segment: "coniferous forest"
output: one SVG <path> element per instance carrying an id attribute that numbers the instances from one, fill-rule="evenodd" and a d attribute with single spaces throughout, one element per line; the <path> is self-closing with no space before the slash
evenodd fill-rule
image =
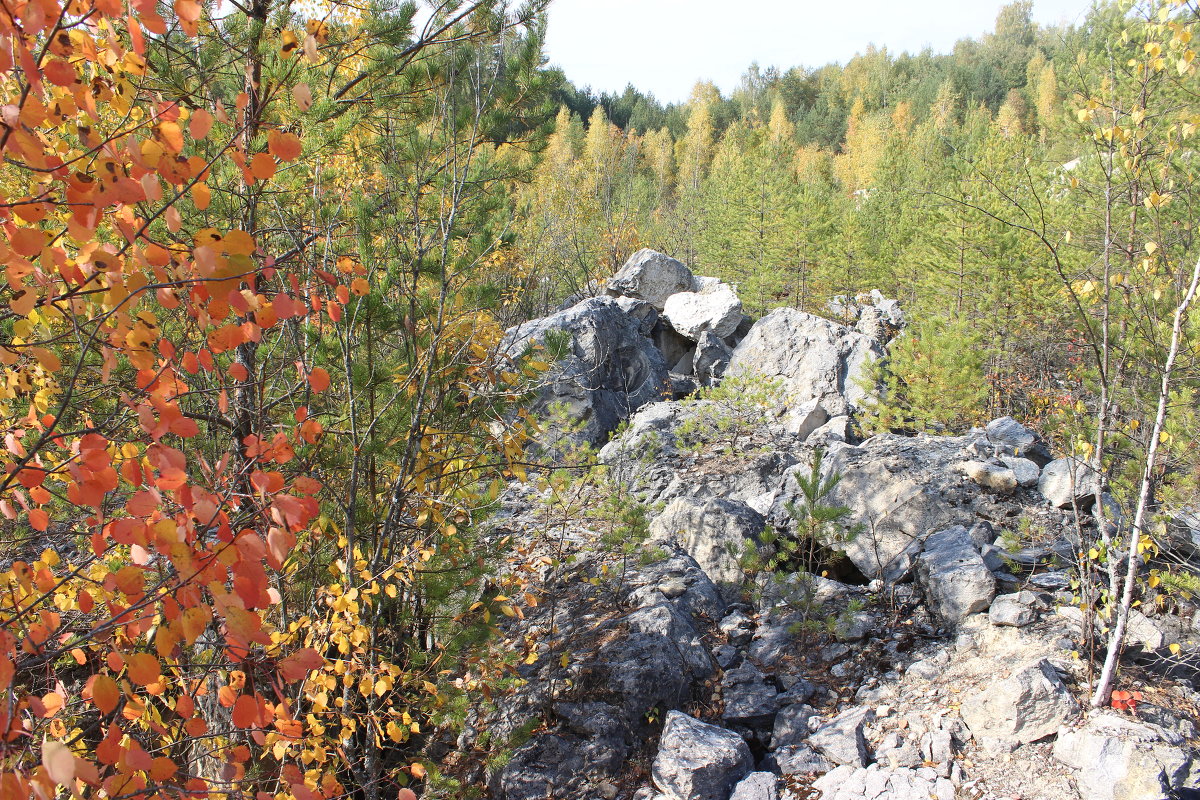
<path id="1" fill-rule="evenodd" d="M 728 94 L 699 81 L 686 103 L 664 104 L 631 84 L 622 94 L 596 93 L 549 63 L 544 52 L 550 0 L 6 0 L 0 15 L 0 798 L 638 797 L 637 783 L 682 708 L 697 718 L 730 720 L 732 688 L 723 702 L 654 697 L 637 710 L 617 756 L 539 755 L 564 765 L 568 789 L 519 789 L 530 742 L 598 741 L 604 716 L 578 721 L 596 685 L 587 648 L 605 652 L 618 625 L 567 638 L 561 621 L 627 611 L 657 555 L 652 522 L 669 500 L 626 481 L 568 404 L 534 403 L 583 347 L 569 335 L 541 330 L 529 348 L 513 329 L 612 291 L 607 281 L 644 247 L 736 289 L 747 326 L 782 308 L 852 327 L 870 292 L 899 301 L 903 323 L 853 386 L 868 398 L 848 413 L 838 444 L 976 436 L 991 420 L 1012 417 L 1039 447 L 1069 461 L 1064 550 L 1040 542 L 1040 523 L 994 513 L 997 584 L 1068 609 L 1083 619 L 1079 641 L 1066 650 L 1079 666 L 1078 703 L 1136 721 L 1144 662 L 1130 659 L 1132 639 L 1173 680 L 1195 675 L 1200 653 L 1193 630 L 1150 648 L 1142 622 L 1160 613 L 1190 626 L 1200 585 L 1200 6 L 1190 0 L 1122 0 L 1097 4 L 1076 26 L 1046 27 L 1033 22 L 1030 0 L 1004 6 L 991 32 L 961 41 L 948 54 L 867 48 L 843 64 L 751 66 Z M 819 449 L 790 476 L 793 498 L 750 522 L 739 551 L 711 546 L 743 573 L 746 612 L 772 597 L 768 575 L 791 575 L 790 629 L 806 651 L 868 637 L 843 636 L 858 602 L 819 612 L 814 587 L 835 577 L 899 608 L 893 579 L 874 556 L 878 574 L 845 564 L 850 539 L 874 534 L 848 524 L 855 503 Z M 719 470 L 742 473 L 739 458 L 786 450 L 776 436 L 778 382 L 732 377 L 655 396 L 700 414 L 677 429 L 683 459 L 720 453 Z M 689 792 L 653 767 L 657 795 L 671 800 L 728 800 L 733 785 Z M 1024 582 L 1020 555 L 1055 561 L 1062 584 Z M 972 478 L 989 492 L 1023 498 L 1033 484 Z M 495 710 L 526 702 L 521 724 L 498 725 Z M 512 522 L 518 501 L 537 508 L 531 533 Z M 549 692 L 534 693 L 534 670 L 557 669 Z M 744 735 L 759 762 L 770 735 Z M 631 689 L 596 690 L 602 704 Z"/>

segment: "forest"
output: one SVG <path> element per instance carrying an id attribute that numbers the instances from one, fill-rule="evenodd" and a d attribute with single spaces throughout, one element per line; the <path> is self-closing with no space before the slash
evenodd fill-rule
<path id="1" fill-rule="evenodd" d="M 835 299 L 877 290 L 901 302 L 909 323 L 876 376 L 886 387 L 860 432 L 957 433 L 1010 414 L 1101 473 L 1131 521 L 1085 554 L 1085 602 L 1118 630 L 1143 579 L 1127 572 L 1164 527 L 1155 513 L 1196 501 L 1200 335 L 1190 315 L 1200 276 L 1195 238 L 1200 77 L 1194 46 L 1200 6 L 1187 0 L 1099 3 L 1077 27 L 1039 27 L 1026 0 L 1004 7 L 992 32 L 938 54 L 867 49 L 844 64 L 749 66 L 735 92 L 699 81 L 687 103 L 664 105 L 632 85 L 617 96 L 577 86 L 544 56 L 548 0 L 444 0 L 431 8 L 394 0 L 172 0 L 6 0 L 0 22 L 0 429 L 0 800 L 65 797 L 317 799 L 472 796 L 452 746 L 472 707 L 519 689 L 518 667 L 538 660 L 536 645 L 501 647 L 497 631 L 547 601 L 534 586 L 543 558 L 486 526 L 508 484 L 560 476 L 525 404 L 557 354 L 505 355 L 505 329 L 597 292 L 632 253 L 648 246 L 735 286 L 752 318 L 785 306 L 837 320 Z M 1200 582 L 1184 571 L 1149 578 L 1189 597 Z"/>

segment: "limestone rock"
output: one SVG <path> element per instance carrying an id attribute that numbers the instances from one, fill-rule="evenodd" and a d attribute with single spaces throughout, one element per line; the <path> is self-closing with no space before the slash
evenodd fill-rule
<path id="1" fill-rule="evenodd" d="M 687 553 L 693 557 L 714 583 L 727 588 L 739 587 L 745 578 L 739 563 L 740 554 L 762 532 L 765 523 L 761 515 L 743 503 L 722 499 L 697 500 L 688 498 L 676 498 L 649 524 L 651 540 L 658 543 L 675 542 Z"/>
<path id="2" fill-rule="evenodd" d="M 1013 473 L 1019 486 L 1027 488 L 1032 487 L 1038 484 L 1041 473 L 1041 467 L 1035 462 L 1026 458 L 1011 456 L 1005 456 L 1000 459 Z"/>
<path id="3" fill-rule="evenodd" d="M 729 800 L 778 800 L 777 778 L 774 774 L 767 772 L 753 772 L 743 779 L 737 784 Z"/>
<path id="4" fill-rule="evenodd" d="M 1023 744 L 1039 740 L 1056 733 L 1061 726 L 1078 712 L 1078 705 L 1049 661 L 1042 659 L 1016 669 L 1009 676 L 982 688 L 963 700 L 960 710 L 963 720 L 976 738 L 986 743 L 990 740 Z"/>
<path id="5" fill-rule="evenodd" d="M 723 340 L 710 331 L 704 331 L 699 337 L 693 358 L 692 373 L 701 385 L 707 386 L 723 376 L 728 366 L 732 351 Z"/>
<path id="6" fill-rule="evenodd" d="M 745 663 L 739 667 L 726 672 L 722 680 L 722 696 L 724 700 L 722 719 L 728 723 L 756 728 L 763 727 L 770 727 L 780 704 L 776 688 L 768 682 L 765 675 L 753 664 Z"/>
<path id="7" fill-rule="evenodd" d="M 967 615 L 987 609 L 996 591 L 995 579 L 977 550 L 967 530 L 960 525 L 932 534 L 925 542 L 924 550 L 917 560 L 917 576 L 924 589 L 929 608 L 942 622 L 951 627 L 956 627 Z"/>
<path id="8" fill-rule="evenodd" d="M 1081 729 L 1061 731 L 1053 749 L 1053 757 L 1079 771 L 1077 780 L 1081 794 L 1090 800 L 1158 800 L 1185 783 L 1192 758 L 1181 737 L 1156 725 L 1126 718 L 1111 712 L 1103 712 L 1092 716 Z"/>
<path id="9" fill-rule="evenodd" d="M 1039 490 L 1053 506 L 1060 508 L 1071 508 L 1074 502 L 1085 508 L 1090 507 L 1100 487 L 1098 475 L 1089 465 L 1072 458 L 1068 457 L 1052 461 L 1043 468 L 1038 484 Z"/>
<path id="10" fill-rule="evenodd" d="M 704 723 L 677 711 L 670 711 L 667 716 L 656 757 L 652 769 L 653 782 L 657 789 L 672 800 L 727 800 L 732 790 L 752 769 L 753 759 L 745 741 L 734 732 Z"/>
<path id="11" fill-rule="evenodd" d="M 1008 494 L 1014 491 L 1018 485 L 1018 480 L 1013 470 L 1007 467 L 1002 467 L 982 461 L 967 461 L 958 465 L 959 470 L 970 479 L 983 488 L 1003 494 Z"/>
<path id="12" fill-rule="evenodd" d="M 785 707 L 776 716 L 773 729 L 771 743 L 772 749 L 778 749 L 783 747 L 799 745 L 810 735 L 809 721 L 817 715 L 816 710 L 810 706 L 802 703 L 796 703 Z"/>
<path id="13" fill-rule="evenodd" d="M 955 785 L 948 779 L 939 777 L 933 769 L 922 767 L 915 769 L 886 769 L 877 763 L 865 768 L 839 767 L 823 776 L 813 783 L 813 787 L 820 791 L 823 800 L 929 800 L 954 800 L 956 793 Z"/>
<path id="14" fill-rule="evenodd" d="M 691 292 L 694 283 L 693 274 L 684 264 L 662 253 L 646 248 L 634 253 L 616 274 L 608 280 L 607 289 L 610 295 L 630 297 L 647 301 L 661 311 L 669 297 L 680 292 Z"/>
<path id="15" fill-rule="evenodd" d="M 1011 594 L 1001 595 L 995 598 L 989 610 L 989 617 L 992 624 L 1000 626 L 1017 627 L 1023 627 L 1033 623 L 1036 618 L 1035 605 L 1037 601 L 1034 593 L 1026 590 Z"/>
<path id="16" fill-rule="evenodd" d="M 582 428 L 570 438 L 601 445 L 621 422 L 642 406 L 661 398 L 668 379 L 666 365 L 660 352 L 639 332 L 637 321 L 625 313 L 614 299 L 601 297 L 586 300 L 567 310 L 507 330 L 501 350 L 514 357 L 534 345 L 551 346 L 556 335 L 567 338 L 566 350 L 553 366 L 530 409 L 536 414 L 545 414 L 553 404 L 564 404 L 568 420 L 582 422 Z"/>
<path id="17" fill-rule="evenodd" d="M 668 297 L 664 304 L 663 315 L 677 332 L 696 342 L 704 332 L 710 332 L 722 339 L 733 334 L 742 320 L 742 305 L 732 287 L 721 284 L 704 292 L 679 292 Z"/>
<path id="18" fill-rule="evenodd" d="M 816 729 L 807 741 L 811 746 L 837 764 L 860 767 L 868 764 L 869 756 L 864 730 L 866 723 L 873 718 L 873 712 L 868 707 L 854 707 L 842 712 Z"/>
<path id="19" fill-rule="evenodd" d="M 785 426 L 790 412 L 811 400 L 817 399 L 831 417 L 841 415 L 859 407 L 874 391 L 863 386 L 870 364 L 884 355 L 878 345 L 869 337 L 838 324 L 792 308 L 781 308 L 772 312 L 757 322 L 734 351 L 726 375 L 780 377 L 783 381 Z"/>

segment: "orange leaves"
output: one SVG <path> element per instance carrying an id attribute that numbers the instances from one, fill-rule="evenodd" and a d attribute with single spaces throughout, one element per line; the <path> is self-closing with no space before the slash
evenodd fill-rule
<path id="1" fill-rule="evenodd" d="M 105 715 L 109 714 L 115 710 L 120 700 L 120 691 L 115 681 L 107 675 L 97 675 L 92 679 L 90 689 L 92 703 Z"/>
<path id="2" fill-rule="evenodd" d="M 152 655 L 144 653 L 138 653 L 129 657 L 126 663 L 130 680 L 141 686 L 147 686 L 157 682 L 162 675 L 160 662 Z"/>
<path id="3" fill-rule="evenodd" d="M 280 674 L 286 682 L 291 683 L 298 681 L 306 677 L 310 671 L 319 669 L 325 665 L 325 660 L 314 648 L 303 648 L 283 659 L 279 662 L 277 667 Z"/>
<path id="4" fill-rule="evenodd" d="M 238 696 L 232 707 L 231 716 L 232 723 L 238 728 L 249 728 L 258 724 L 260 707 L 256 697 L 248 694 Z"/>
<path id="5" fill-rule="evenodd" d="M 276 162 L 274 157 L 269 153 L 261 152 L 254 155 L 251 160 L 250 172 L 256 179 L 266 181 L 274 177 L 276 170 Z"/>
<path id="6" fill-rule="evenodd" d="M 283 133 L 273 129 L 268 135 L 268 150 L 281 161 L 288 162 L 298 158 L 302 151 L 302 146 L 299 138 L 292 132 Z"/>
<path id="7" fill-rule="evenodd" d="M 177 154 L 182 153 L 183 147 L 183 134 L 179 125 L 174 122 L 161 122 L 155 128 L 155 137 L 158 141 L 168 153 Z"/>
<path id="8" fill-rule="evenodd" d="M 314 367 L 308 374 L 308 382 L 313 391 L 318 393 L 323 392 L 330 387 L 330 377 L 327 371 L 320 367 Z"/>
<path id="9" fill-rule="evenodd" d="M 189 121 L 189 132 L 192 138 L 197 141 L 204 140 L 210 132 L 213 125 L 213 116 L 203 109 L 198 109 L 193 112 Z"/>

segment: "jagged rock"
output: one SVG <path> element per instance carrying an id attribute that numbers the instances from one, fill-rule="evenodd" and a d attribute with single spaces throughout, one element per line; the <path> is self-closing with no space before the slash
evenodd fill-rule
<path id="1" fill-rule="evenodd" d="M 1041 467 L 1035 462 L 1029 459 L 1015 456 L 1005 456 L 1000 459 L 1013 473 L 1019 485 L 1026 488 L 1038 485 L 1041 473 Z"/>
<path id="2" fill-rule="evenodd" d="M 807 744 L 802 743 L 777 748 L 763 759 L 762 768 L 783 775 L 804 775 L 825 773 L 834 768 L 834 764 Z"/>
<path id="3" fill-rule="evenodd" d="M 1004 494 L 1008 494 L 1014 491 L 1018 485 L 1018 480 L 1013 470 L 1007 467 L 1003 467 L 979 461 L 967 461 L 958 465 L 958 469 L 967 477 L 983 488 Z"/>
<path id="4" fill-rule="evenodd" d="M 739 610 L 735 610 L 719 622 L 718 627 L 726 636 L 729 643 L 736 646 L 744 646 L 751 640 L 755 626 L 753 622 L 746 614 Z"/>
<path id="5" fill-rule="evenodd" d="M 1064 723 L 1078 712 L 1078 705 L 1049 661 L 1042 659 L 1015 669 L 1010 676 L 986 686 L 964 699 L 959 712 L 975 738 L 987 744 L 1008 742 L 1022 744 L 1039 740 L 1055 733 Z"/>
<path id="6" fill-rule="evenodd" d="M 547 797 L 580 796 L 592 783 L 592 776 L 617 774 L 629 749 L 620 736 L 611 734 L 586 739 L 566 732 L 535 737 L 514 751 L 510 759 L 492 780 L 492 794 L 502 800 L 541 800 Z"/>
<path id="7" fill-rule="evenodd" d="M 878 308 L 872 306 L 863 309 L 855 326 L 855 330 L 867 336 L 880 345 L 886 344 L 889 337 L 883 314 Z"/>
<path id="8" fill-rule="evenodd" d="M 920 767 L 924 762 L 924 758 L 916 745 L 898 731 L 892 731 L 885 736 L 876 749 L 876 760 L 882 765 L 887 765 L 891 769 Z"/>
<path id="9" fill-rule="evenodd" d="M 644 724 L 646 712 L 655 709 L 676 709 L 691 698 L 695 687 L 714 673 L 713 663 L 700 635 L 689 620 L 670 603 L 664 602 L 629 613 L 622 621 L 621 630 L 602 645 L 594 657 L 585 665 L 589 679 L 606 688 L 620 708 L 621 718 L 635 725 Z"/>
<path id="10" fill-rule="evenodd" d="M 1054 506 L 1060 508 L 1070 508 L 1076 503 L 1082 508 L 1090 507 L 1094 500 L 1094 496 L 1100 489 L 1099 476 L 1090 466 L 1073 458 L 1068 457 L 1052 461 L 1043 467 L 1038 484 L 1039 492 Z"/>
<path id="11" fill-rule="evenodd" d="M 664 254 L 647 248 L 638 251 L 631 256 L 617 273 L 608 280 L 607 291 L 611 296 L 623 296 L 645 300 L 661 311 L 669 297 L 680 292 L 690 292 L 694 284 L 693 274 L 684 264 Z"/>
<path id="12" fill-rule="evenodd" d="M 783 708 L 776 716 L 772 733 L 771 745 L 772 749 L 800 745 L 810 734 L 809 722 L 817 715 L 817 711 L 810 706 L 803 703 L 794 703 Z"/>
<path id="13" fill-rule="evenodd" d="M 1015 627 L 1023 627 L 1033 623 L 1036 618 L 1035 606 L 1037 599 L 1033 592 L 1025 590 L 1019 592 L 996 597 L 989 610 L 989 618 L 993 625 Z"/>
<path id="14" fill-rule="evenodd" d="M 737 784 L 729 800 L 778 800 L 777 779 L 774 774 L 767 772 L 753 772 L 743 779 Z"/>
<path id="15" fill-rule="evenodd" d="M 860 406 L 874 391 L 864 387 L 870 364 L 884 354 L 873 340 L 844 326 L 792 308 L 781 308 L 772 312 L 757 322 L 734 351 L 726 376 L 761 376 L 782 378 L 785 397 L 783 407 L 785 427 L 791 428 L 791 412 L 810 400 L 817 399 L 831 416 L 846 414 Z"/>
<path id="16" fill-rule="evenodd" d="M 739 558 L 746 547 L 763 531 L 764 523 L 762 516 L 743 503 L 721 499 L 696 500 L 676 497 L 651 523 L 649 528 L 651 541 L 662 543 L 676 542 L 683 551 L 691 555 L 717 585 L 731 589 L 739 588 L 744 579 L 744 574 L 739 564 Z"/>
<path id="17" fill-rule="evenodd" d="M 690 291 L 698 293 L 703 293 L 715 289 L 723 283 L 719 278 L 710 276 L 694 276 L 692 285 Z"/>
<path id="18" fill-rule="evenodd" d="M 699 337 L 693 358 L 692 373 L 697 379 L 701 385 L 707 386 L 723 376 L 733 352 L 723 340 L 710 331 L 704 331 Z"/>
<path id="19" fill-rule="evenodd" d="M 790 415 L 790 430 L 799 438 L 804 439 L 823 426 L 830 419 L 828 414 L 818 399 L 812 399 L 793 409 Z"/>
<path id="20" fill-rule="evenodd" d="M 873 711 L 866 707 L 854 707 L 842 712 L 816 729 L 807 740 L 809 744 L 832 761 L 840 765 L 865 766 L 870 759 L 864 732 L 866 723 L 873 717 Z"/>
<path id="21" fill-rule="evenodd" d="M 673 607 L 688 619 L 719 619 L 725 614 L 726 604 L 719 591 L 693 558 L 677 550 L 670 550 L 664 559 L 642 566 L 626 576 L 627 600 L 630 607 L 647 608 L 660 604 L 664 599 L 668 599 Z"/>
<path id="22" fill-rule="evenodd" d="M 956 526 L 932 535 L 925 541 L 924 550 L 917 560 L 917 576 L 924 589 L 929 608 L 944 624 L 955 628 L 967 615 L 987 609 L 996 592 L 995 579 L 977 550 L 967 530 L 961 526 Z"/>
<path id="23" fill-rule="evenodd" d="M 939 777 L 935 771 L 926 767 L 915 769 L 886 769 L 877 764 L 864 768 L 842 766 L 828 773 L 813 783 L 813 787 L 820 791 L 823 800 L 907 800 L 954 800 L 956 793 L 955 785 L 948 779 Z"/>
<path id="24" fill-rule="evenodd" d="M 704 723 L 677 711 L 670 711 L 667 716 L 652 770 L 653 781 L 658 790 L 672 800 L 727 800 L 734 786 L 751 772 L 753 761 L 750 751 L 744 740 L 734 732 Z"/>
<path id="25" fill-rule="evenodd" d="M 659 399 L 668 385 L 667 369 L 661 354 L 638 330 L 637 322 L 622 311 L 617 302 L 610 298 L 600 297 L 586 300 L 567 310 L 508 329 L 501 347 L 503 352 L 516 357 L 534 344 L 545 345 L 557 334 L 569 337 L 569 345 L 548 374 L 544 386 L 530 407 L 535 414 L 545 414 L 552 404 L 563 404 L 569 421 L 582 423 L 578 432 L 570 435 L 573 440 L 602 444 L 621 422 L 642 406 Z"/>
<path id="26" fill-rule="evenodd" d="M 997 453 L 997 455 L 1019 456 L 1031 459 L 1042 465 L 1050 460 L 1049 451 L 1036 434 L 1008 415 L 989 422 L 985 429 L 988 441 L 999 448 L 1010 452 Z"/>
<path id="27" fill-rule="evenodd" d="M 650 303 L 639 299 L 623 296 L 615 298 L 618 305 L 625 313 L 638 322 L 639 332 L 644 336 L 650 337 L 659 318 L 659 311 Z"/>
<path id="28" fill-rule="evenodd" d="M 1170 638 L 1157 622 L 1135 608 L 1131 608 L 1128 613 L 1127 630 L 1128 641 L 1141 643 L 1145 649 L 1153 651 L 1158 650 L 1171 643 Z"/>
<path id="29" fill-rule="evenodd" d="M 958 462 L 971 437 L 902 436 L 886 434 L 868 440 L 857 446 L 831 444 L 822 463 L 822 476 L 841 475 L 839 483 L 825 498 L 826 504 L 846 506 L 852 512 L 846 523 L 861 526 L 861 532 L 844 547 L 848 557 L 864 575 L 895 581 L 903 578 L 921 548 L 921 542 L 928 534 L 958 524 L 972 526 L 978 519 L 972 503 L 981 490 L 951 471 L 948 466 Z M 777 528 L 793 531 L 795 523 L 786 507 L 798 501 L 801 492 L 793 474 L 787 476 L 768 517 Z M 792 468 L 789 473 L 809 469 L 805 463 Z"/>
<path id="30" fill-rule="evenodd" d="M 1052 752 L 1056 759 L 1079 771 L 1077 779 L 1080 793 L 1089 800 L 1158 800 L 1174 789 L 1190 784 L 1188 773 L 1192 758 L 1179 735 L 1153 724 L 1124 718 L 1110 711 L 1094 714 L 1081 729 L 1060 731 Z"/>
<path id="31" fill-rule="evenodd" d="M 752 664 L 745 663 L 739 667 L 726 672 L 722 680 L 722 696 L 724 701 L 723 720 L 729 723 L 754 728 L 769 727 L 780 705 L 777 690 L 760 670 Z"/>
<path id="32" fill-rule="evenodd" d="M 698 341 L 702 333 L 709 332 L 722 339 L 734 333 L 742 319 L 742 304 L 731 286 L 720 284 L 701 292 L 684 291 L 674 294 L 667 298 L 664 305 L 663 314 L 677 332 L 693 341 Z"/>

